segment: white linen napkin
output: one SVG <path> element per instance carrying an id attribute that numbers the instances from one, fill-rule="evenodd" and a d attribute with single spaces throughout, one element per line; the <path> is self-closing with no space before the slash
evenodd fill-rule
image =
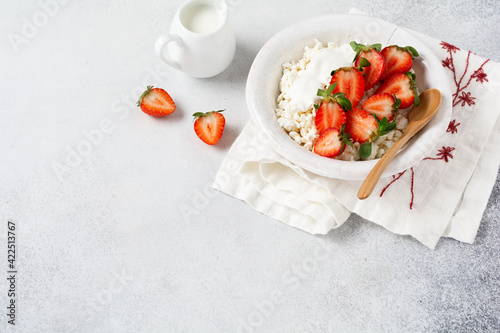
<path id="1" fill-rule="evenodd" d="M 333 179 L 313 174 L 294 165 L 273 151 L 259 134 L 257 127 L 250 121 L 234 143 L 219 170 L 212 187 L 246 202 L 256 210 L 284 223 L 313 234 L 325 234 L 343 224 L 352 212 L 397 234 L 412 236 L 430 248 L 434 248 L 441 237 L 451 237 L 463 242 L 473 243 L 485 208 L 495 181 L 500 163 L 499 147 L 500 143 L 500 109 L 497 100 L 500 95 L 500 64 L 417 32 L 410 31 L 430 48 L 442 62 L 448 75 L 453 96 L 453 110 L 449 127 L 442 135 L 434 151 L 417 165 L 397 175 L 381 179 L 369 198 L 362 201 L 357 199 L 357 192 L 362 182 Z"/>

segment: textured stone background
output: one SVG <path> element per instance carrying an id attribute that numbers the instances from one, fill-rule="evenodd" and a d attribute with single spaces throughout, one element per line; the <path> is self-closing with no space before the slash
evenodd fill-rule
<path id="1" fill-rule="evenodd" d="M 155 38 L 166 31 L 175 10 L 183 1 L 61 1 L 54 13 L 16 51 L 8 40 L 11 33 L 20 34 L 26 21 L 38 20 L 44 1 L 2 2 L 0 8 L 0 215 L 3 226 L 7 218 L 18 222 L 18 321 L 16 327 L 7 327 L 5 314 L 0 321 L 1 332 L 448 332 L 500 332 L 500 215 L 498 178 L 483 218 L 476 241 L 472 246 L 445 238 L 433 252 L 409 237 L 397 236 L 354 215 L 339 229 L 324 237 L 313 237 L 261 215 L 241 202 L 209 189 L 217 169 L 240 130 L 249 119 L 244 100 L 246 74 L 260 47 L 276 32 L 298 20 L 326 13 L 345 13 L 353 6 L 392 22 L 436 37 L 495 61 L 500 61 L 499 29 L 500 9 L 498 1 L 387 1 L 273 1 L 231 0 L 229 15 L 237 33 L 238 47 L 235 60 L 224 74 L 205 80 L 191 79 L 163 67 L 152 52 Z M 132 96 L 155 77 L 171 93 L 179 108 L 169 119 L 157 120 L 144 115 L 134 107 Z M 192 133 L 192 112 L 225 108 L 228 126 L 221 142 L 215 147 L 204 146 Z M 77 148 L 104 120 L 113 127 L 59 182 L 50 165 L 64 161 L 69 149 Z M 0 306 L 5 309 L 7 283 L 0 272 Z M 185 219 L 180 207 L 191 207 L 196 213 Z M 6 229 L 2 227 L 0 239 L 5 244 Z"/>

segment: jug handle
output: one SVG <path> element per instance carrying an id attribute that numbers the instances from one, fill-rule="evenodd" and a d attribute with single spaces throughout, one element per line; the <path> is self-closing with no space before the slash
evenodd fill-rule
<path id="1" fill-rule="evenodd" d="M 182 68 L 181 67 L 178 62 L 172 59 L 168 56 L 164 55 L 163 51 L 165 47 L 168 43 L 174 42 L 181 46 L 184 44 L 182 40 L 178 35 L 172 34 L 168 34 L 160 37 L 156 40 L 155 47 L 155 51 L 160 58 L 166 63 L 170 66 L 176 69 L 180 70 Z"/>

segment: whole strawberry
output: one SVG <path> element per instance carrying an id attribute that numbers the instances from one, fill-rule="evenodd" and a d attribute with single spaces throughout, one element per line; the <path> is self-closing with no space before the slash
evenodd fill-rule
<path id="1" fill-rule="evenodd" d="M 158 117 L 162 117 L 170 114 L 174 112 L 176 107 L 174 102 L 168 93 L 164 89 L 158 88 L 153 88 L 153 86 L 147 86 L 147 88 L 140 97 L 136 105 L 139 106 L 143 112 L 151 116 Z"/>
<path id="2" fill-rule="evenodd" d="M 225 110 L 219 110 L 217 111 L 212 111 L 204 113 L 200 112 L 194 113 L 193 116 L 195 117 L 194 128 L 195 132 L 200 139 L 207 144 L 212 145 L 216 144 L 220 139 L 223 133 L 225 125 L 225 117 L 220 113 Z"/>

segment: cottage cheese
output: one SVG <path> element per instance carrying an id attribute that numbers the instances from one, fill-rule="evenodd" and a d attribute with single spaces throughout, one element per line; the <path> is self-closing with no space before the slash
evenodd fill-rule
<path id="1" fill-rule="evenodd" d="M 297 143 L 312 151 L 319 134 L 315 125 L 316 111 L 313 104 L 319 104 L 320 100 L 316 95 L 318 89 L 325 89 L 329 84 L 331 71 L 338 68 L 351 66 L 355 53 L 348 43 L 340 46 L 330 42 L 325 46 L 319 41 L 315 39 L 315 45 L 311 47 L 305 46 L 303 57 L 296 62 L 292 60 L 282 65 L 283 73 L 280 83 L 280 93 L 277 99 L 278 107 L 275 111 L 280 125 Z M 408 110 L 400 110 L 396 118 L 397 129 L 387 135 L 380 137 L 372 143 L 372 155 L 369 159 L 379 158 L 399 139 L 406 128 Z M 354 148 L 347 146 L 343 154 L 336 157 L 338 159 L 355 161 L 359 159 L 359 143 L 354 143 Z M 370 96 L 378 87 L 374 87 L 364 95 Z"/>

